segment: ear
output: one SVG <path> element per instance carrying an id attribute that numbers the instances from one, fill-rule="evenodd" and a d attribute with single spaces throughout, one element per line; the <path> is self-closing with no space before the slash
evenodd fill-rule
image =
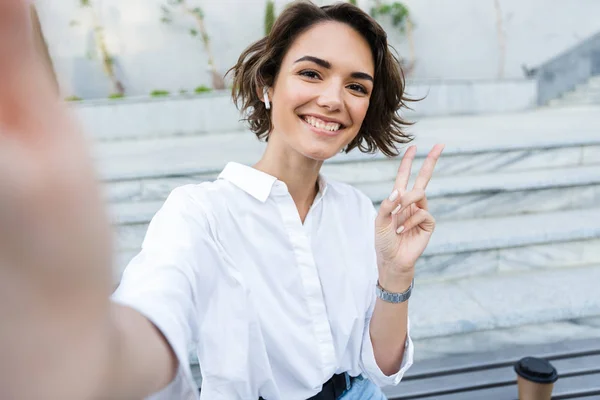
<path id="1" fill-rule="evenodd" d="M 256 93 L 258 97 L 263 103 L 265 102 L 264 97 L 264 93 L 265 87 L 268 91 L 269 100 L 270 99 L 272 99 L 272 88 L 269 86 L 257 86 L 256 91 Z"/>

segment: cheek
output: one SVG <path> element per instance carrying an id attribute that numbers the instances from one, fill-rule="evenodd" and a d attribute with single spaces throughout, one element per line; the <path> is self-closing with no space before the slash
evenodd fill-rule
<path id="1" fill-rule="evenodd" d="M 304 82 L 298 79 L 291 79 L 286 82 L 284 86 L 279 86 L 279 100 L 285 103 L 287 107 L 291 106 L 295 108 L 310 100 L 312 94 L 314 97 L 314 87 L 310 83 Z"/>
<path id="2" fill-rule="evenodd" d="M 367 100 L 361 99 L 349 105 L 349 112 L 353 122 L 357 129 L 359 129 L 363 122 L 366 116 L 369 106 L 369 101 Z"/>

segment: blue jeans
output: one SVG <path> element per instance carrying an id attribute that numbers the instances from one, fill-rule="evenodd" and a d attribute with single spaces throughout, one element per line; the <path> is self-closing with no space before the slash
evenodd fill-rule
<path id="1" fill-rule="evenodd" d="M 387 400 L 387 398 L 378 386 L 373 383 L 369 380 L 365 378 L 362 375 L 357 377 L 353 380 L 351 388 L 339 397 L 339 400 Z"/>

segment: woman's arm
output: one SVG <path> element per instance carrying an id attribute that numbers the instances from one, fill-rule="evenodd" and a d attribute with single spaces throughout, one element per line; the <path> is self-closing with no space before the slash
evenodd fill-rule
<path id="1" fill-rule="evenodd" d="M 416 154 L 416 147 L 412 146 L 407 150 L 400 165 L 394 188 L 388 199 L 383 201 L 375 221 L 375 243 L 378 267 L 378 281 L 382 288 L 391 293 L 405 293 L 410 286 L 415 276 L 415 264 L 426 248 L 435 228 L 435 220 L 428 211 L 428 204 L 425 191 L 432 176 L 436 164 L 445 146 L 437 144 L 429 153 L 416 179 L 412 190 L 407 190 L 413 160 Z M 389 303 L 378 298 L 370 324 L 370 332 L 375 359 L 383 373 L 391 375 L 399 371 L 403 361 L 408 330 L 408 301 L 401 303 Z"/>
<path id="2" fill-rule="evenodd" d="M 375 307 L 371 320 L 369 328 L 375 359 L 382 372 L 386 375 L 390 376 L 396 373 L 400 370 L 405 354 L 406 346 L 406 342 L 408 338 L 408 301 L 402 303 L 396 304 L 386 302 L 378 298 Z M 397 293 L 403 293 L 409 288 L 411 281 L 405 282 L 399 280 L 393 283 L 389 282 L 379 282 L 386 290 Z"/>
<path id="3" fill-rule="evenodd" d="M 113 334 L 111 344 L 111 356 L 108 362 L 108 370 L 107 381 L 103 386 L 106 390 L 99 398 L 121 399 L 143 398 L 164 388 L 175 378 L 178 367 L 178 361 L 174 352 L 161 332 L 146 318 L 138 312 L 128 307 L 112 303 Z"/>
<path id="4" fill-rule="evenodd" d="M 165 385 L 173 378 L 176 367 L 172 352 L 160 333 L 143 317 L 133 310 L 112 304 L 109 300 L 112 284 L 111 264 L 112 256 L 110 227 L 92 164 L 82 135 L 67 113 L 65 106 L 58 101 L 52 81 L 36 54 L 31 38 L 29 2 L 22 0 L 1 0 L 0 6 L 0 153 L 0 355 L 0 399 L 30 398 L 72 399 L 103 398 L 140 398 Z"/>

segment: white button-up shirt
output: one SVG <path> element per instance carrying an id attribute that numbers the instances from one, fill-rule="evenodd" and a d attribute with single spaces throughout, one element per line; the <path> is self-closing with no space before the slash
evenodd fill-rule
<path id="1" fill-rule="evenodd" d="M 387 377 L 376 364 L 368 327 L 376 301 L 375 288 L 378 275 L 374 242 L 374 221 L 376 212 L 369 198 L 351 186 L 319 178 L 319 192 L 303 224 L 285 184 L 274 177 L 241 164 L 229 163 L 216 181 L 184 186 L 174 190 L 150 223 L 141 251 L 128 265 L 112 300 L 138 310 L 160 329 L 176 353 L 180 364 L 178 375 L 170 385 L 151 398 L 172 399 L 195 399 L 198 395 L 189 366 L 188 349 L 195 345 L 202 372 L 202 399 L 252 399 L 283 400 L 306 399 L 316 394 L 333 374 L 347 372 L 352 376 L 364 375 L 380 386 L 397 384 L 413 362 L 413 345 L 409 336 L 400 372 Z"/>

